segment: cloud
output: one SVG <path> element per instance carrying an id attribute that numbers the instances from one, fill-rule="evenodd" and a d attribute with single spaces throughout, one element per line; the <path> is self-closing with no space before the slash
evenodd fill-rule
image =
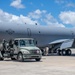
<path id="1" fill-rule="evenodd" d="M 39 22 L 40 26 L 41 25 L 53 26 L 58 27 L 65 27 L 65 26 L 57 21 L 51 14 L 52 13 L 47 13 L 47 11 L 45 10 L 40 10 L 38 9 L 34 11 L 29 13 L 28 16 L 30 18 Z"/>
<path id="2" fill-rule="evenodd" d="M 55 0 L 55 3 L 61 4 L 65 3 L 66 0 Z"/>
<path id="3" fill-rule="evenodd" d="M 62 8 L 63 6 L 65 10 L 66 9 L 70 7 L 73 8 L 75 8 L 75 3 L 73 1 L 67 0 L 55 0 L 55 3 L 62 5 Z"/>
<path id="4" fill-rule="evenodd" d="M 39 11 L 41 10 L 38 9 L 34 11 L 29 13 L 28 16 L 29 17 L 33 19 L 40 19 L 41 15 L 47 12 L 46 11 L 46 10 Z"/>
<path id="5" fill-rule="evenodd" d="M 20 9 L 21 7 L 21 9 L 26 7 L 22 4 L 22 0 L 13 0 L 13 2 L 9 5 L 15 8 L 16 8 Z"/>
<path id="6" fill-rule="evenodd" d="M 14 25 L 19 24 L 24 25 L 25 23 L 31 25 L 35 25 L 36 22 L 38 25 L 42 25 L 54 27 L 66 27 L 64 25 L 60 23 L 49 13 L 48 14 L 46 10 L 40 10 L 38 9 L 32 12 L 31 12 L 26 16 L 21 15 L 19 16 L 15 15 L 5 12 L 4 11 L 0 9 L 0 24 L 12 25 L 11 24 L 13 25 L 14 23 Z"/>
<path id="7" fill-rule="evenodd" d="M 63 12 L 61 12 L 59 16 L 59 17 L 64 24 L 72 24 L 70 25 L 75 26 L 75 12 L 71 11 L 66 11 L 68 12 L 65 11 Z"/>
<path id="8" fill-rule="evenodd" d="M 3 10 L 0 9 L 0 24 L 11 24 L 9 23 L 14 24 L 23 24 L 28 23 L 26 24 L 34 25 L 34 24 L 38 22 L 34 20 L 30 20 L 32 19 L 28 17 L 22 15 L 18 16 L 11 14 L 8 13 L 3 11 Z"/>
<path id="9" fill-rule="evenodd" d="M 73 7 L 74 8 L 75 7 L 75 3 L 69 3 L 65 6 L 68 7 Z"/>
<path id="10" fill-rule="evenodd" d="M 41 3 L 42 8 L 43 6 L 45 5 Z"/>
<path id="11" fill-rule="evenodd" d="M 65 27 L 65 26 L 57 21 L 51 14 L 47 14 L 45 19 L 44 20 L 45 23 L 49 26 L 61 27 Z"/>
<path id="12" fill-rule="evenodd" d="M 31 5 L 33 5 L 33 2 L 30 2 Z"/>

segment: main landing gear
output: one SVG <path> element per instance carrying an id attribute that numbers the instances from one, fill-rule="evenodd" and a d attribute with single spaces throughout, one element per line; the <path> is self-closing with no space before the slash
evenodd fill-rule
<path id="1" fill-rule="evenodd" d="M 57 50 L 57 54 L 60 55 L 64 55 L 62 56 L 68 55 L 69 57 L 72 53 L 70 49 L 64 50 L 66 49 L 61 49 L 63 50 Z"/>

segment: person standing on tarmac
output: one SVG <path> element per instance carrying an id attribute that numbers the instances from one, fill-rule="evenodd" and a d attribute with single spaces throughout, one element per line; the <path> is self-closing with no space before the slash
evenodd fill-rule
<path id="1" fill-rule="evenodd" d="M 3 43 L 3 48 L 1 52 L 3 57 L 4 54 L 6 49 L 6 42 L 4 38 L 2 45 Z"/>
<path id="2" fill-rule="evenodd" d="M 12 48 L 13 48 L 13 40 L 10 40 L 9 43 L 9 47 Z"/>

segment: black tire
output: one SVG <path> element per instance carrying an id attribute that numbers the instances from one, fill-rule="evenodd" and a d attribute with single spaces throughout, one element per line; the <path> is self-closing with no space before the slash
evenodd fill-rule
<path id="1" fill-rule="evenodd" d="M 69 48 L 67 51 L 66 49 L 66 53 L 69 57 L 72 53 L 70 49 Z"/>
<path id="2" fill-rule="evenodd" d="M 16 59 L 11 57 L 11 60 L 16 60 Z"/>
<path id="3" fill-rule="evenodd" d="M 3 61 L 5 59 L 1 57 L 0 56 L 0 60 Z"/>
<path id="4" fill-rule="evenodd" d="M 65 56 L 66 54 L 66 50 L 64 49 L 62 49 L 62 55 Z"/>
<path id="5" fill-rule="evenodd" d="M 61 55 L 61 50 L 57 50 L 57 54 L 60 55 Z"/>
<path id="6" fill-rule="evenodd" d="M 39 61 L 41 60 L 41 58 L 37 58 L 34 60 Z"/>
<path id="7" fill-rule="evenodd" d="M 23 62 L 24 61 L 23 54 L 22 53 L 18 53 L 17 58 L 17 59 L 19 62 Z"/>

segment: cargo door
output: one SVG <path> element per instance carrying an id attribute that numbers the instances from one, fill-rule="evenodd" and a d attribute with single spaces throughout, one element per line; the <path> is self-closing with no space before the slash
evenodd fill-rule
<path id="1" fill-rule="evenodd" d="M 30 37 L 31 37 L 31 29 L 29 28 L 27 28 L 27 36 Z"/>

